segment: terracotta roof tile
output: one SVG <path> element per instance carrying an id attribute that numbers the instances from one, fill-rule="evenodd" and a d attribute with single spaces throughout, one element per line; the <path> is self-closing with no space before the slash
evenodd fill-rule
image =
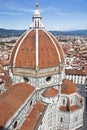
<path id="1" fill-rule="evenodd" d="M 14 48 L 13 48 L 10 60 L 11 64 L 13 64 L 13 60 L 14 60 L 15 53 L 19 44 L 19 43 L 22 39 L 26 33 L 24 33 L 17 41 L 15 44 Z"/>
<path id="2" fill-rule="evenodd" d="M 64 79 L 61 87 L 61 93 L 66 94 L 71 94 L 76 92 L 76 87 L 74 83 L 70 80 L 68 79 Z"/>
<path id="3" fill-rule="evenodd" d="M 41 30 L 39 30 L 39 68 L 46 68 L 56 66 L 60 64 L 58 55 L 57 54 L 56 48 L 54 46 L 51 40 L 45 32 Z"/>
<path id="4" fill-rule="evenodd" d="M 63 50 L 61 46 L 55 37 L 50 33 L 50 35 L 54 41 L 58 49 L 61 59 L 61 61 L 64 61 L 64 55 Z"/>
<path id="5" fill-rule="evenodd" d="M 0 126 L 4 126 L 5 125 L 4 122 L 5 124 L 8 120 L 9 119 L 10 119 L 12 115 L 13 115 L 16 110 L 17 109 L 13 108 L 10 104 L 9 106 L 9 103 L 7 103 L 3 101 L 4 102 L 0 102 L 0 121 L 2 120 L 3 118 L 3 122 L 0 122 L 0 125 Z M 2 124 L 1 125 L 1 123 L 2 123 Z"/>
<path id="6" fill-rule="evenodd" d="M 46 34 L 46 32 L 42 30 L 38 30 L 38 60 L 39 58 L 38 63 L 39 64 L 38 67 L 41 68 L 46 68 L 58 66 L 64 59 L 64 57 L 63 52 L 61 47 L 55 38 L 47 32 Z M 22 68 L 26 68 L 35 69 L 36 67 L 36 31 L 34 30 L 30 30 L 30 31 L 27 36 L 25 33 L 17 42 L 13 50 L 11 57 L 11 64 L 13 67 L 14 58 L 16 54 L 15 68 L 16 67 Z M 56 46 L 59 52 L 59 53 L 61 60 L 62 61 L 59 61 L 59 57 L 56 50 L 55 46 Z M 52 40 L 54 41 L 55 45 L 53 44 Z M 19 49 L 17 53 L 16 52 L 19 47 Z M 20 44 L 20 48 L 19 46 Z"/>
<path id="7" fill-rule="evenodd" d="M 19 98 L 12 95 L 9 95 L 4 98 L 5 102 L 9 103 L 13 108 L 17 108 L 23 103 L 22 100 L 18 99 Z"/>
<path id="8" fill-rule="evenodd" d="M 45 97 L 52 97 L 57 96 L 59 92 L 58 91 L 58 90 L 52 87 L 47 88 L 45 91 L 44 91 L 42 95 Z"/>
<path id="9" fill-rule="evenodd" d="M 7 122 L 16 111 L 24 102 L 34 90 L 35 89 L 34 87 L 29 85 L 25 83 L 18 83 L 20 84 L 16 84 L 9 88 L 5 93 L 0 96 L 0 126 L 4 126 L 5 124 L 3 123 Z"/>
<path id="10" fill-rule="evenodd" d="M 86 75 L 87 74 L 86 70 L 82 70 L 81 68 L 81 70 L 75 69 L 66 69 L 65 72 L 66 75 Z"/>
<path id="11" fill-rule="evenodd" d="M 35 130 L 35 128 L 38 123 L 39 119 L 42 115 L 43 111 L 44 112 L 46 105 L 45 104 L 41 102 L 37 102 L 34 106 L 31 112 L 27 117 L 25 121 L 20 130 Z"/>
<path id="12" fill-rule="evenodd" d="M 36 66 L 35 62 L 36 64 L 35 54 L 36 56 L 35 42 L 35 30 L 32 31 L 30 31 L 29 35 L 26 37 L 25 38 L 22 43 L 18 52 L 16 59 L 16 67 L 31 68 L 35 68 Z"/>

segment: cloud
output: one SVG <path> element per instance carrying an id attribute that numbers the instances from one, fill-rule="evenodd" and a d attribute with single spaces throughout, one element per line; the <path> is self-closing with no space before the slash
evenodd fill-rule
<path id="1" fill-rule="evenodd" d="M 11 11 L 17 11 L 30 13 L 35 11 L 34 10 L 27 8 L 18 7 L 19 4 L 17 4 L 17 1 L 13 0 L 8 1 L 10 0 L 3 1 L 5 0 L 0 0 L 0 9 L 2 10 L 3 9 Z M 15 14 L 14 13 L 14 15 L 15 15 Z"/>
<path id="2" fill-rule="evenodd" d="M 50 11 L 54 12 L 59 10 L 58 9 L 51 6 L 51 7 L 46 8 L 42 9 L 39 10 L 42 12 L 52 12 Z"/>
<path id="3" fill-rule="evenodd" d="M 7 14 L 7 15 L 24 15 L 25 13 L 33 13 L 34 12 L 34 9 L 29 9 L 29 8 L 18 8 L 18 7 L 13 8 L 12 6 L 8 6 L 7 4 L 5 8 L 8 9 L 9 11 L 18 11 L 18 12 L 21 12 L 21 13 L 9 13 L 9 12 L 0 12 L 0 14 Z M 39 9 L 41 13 L 51 12 L 50 13 L 53 12 L 56 13 L 57 15 L 60 15 L 60 16 L 66 16 L 66 15 L 69 15 L 70 14 L 62 11 L 60 11 L 60 9 L 59 8 L 56 8 L 52 6 L 46 8 L 39 8 Z M 22 13 L 22 12 L 24 12 Z M 5 5 L 4 5 L 5 6 Z M 4 7 L 3 7 L 4 8 Z M 23 13 L 24 13 L 24 14 Z"/>
<path id="4" fill-rule="evenodd" d="M 55 12 L 57 15 L 64 16 L 70 15 L 71 14 L 66 12 L 60 11 L 60 9 L 52 7 L 47 7 L 49 8 L 41 9 L 39 10 L 42 12 L 49 12 L 47 11 L 51 12 Z"/>
<path id="5" fill-rule="evenodd" d="M 31 13 L 35 11 L 31 9 L 19 8 L 14 8 L 16 9 L 12 9 L 15 10 L 25 12 Z M 10 7 L 10 9 L 11 9 L 11 8 Z"/>
<path id="6" fill-rule="evenodd" d="M 0 12 L 0 15 L 7 15 L 18 16 L 25 15 L 21 13 L 16 13 L 8 12 Z"/>
<path id="7" fill-rule="evenodd" d="M 61 16 L 65 16 L 70 15 L 70 13 L 62 12 L 57 12 L 57 14 Z"/>

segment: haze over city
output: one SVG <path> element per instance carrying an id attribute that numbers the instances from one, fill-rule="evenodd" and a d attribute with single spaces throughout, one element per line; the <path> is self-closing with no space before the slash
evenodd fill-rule
<path id="1" fill-rule="evenodd" d="M 46 29 L 51 30 L 74 30 L 87 29 L 87 0 L 38 0 L 39 6 L 40 12 L 41 10 L 41 16 L 42 14 L 43 18 L 42 20 L 46 28 Z M 34 10 L 33 7 L 34 3 L 35 5 L 36 0 L 4 0 L 0 0 L 0 28 L 11 29 L 28 29 L 31 24 L 32 20 L 31 18 Z"/>

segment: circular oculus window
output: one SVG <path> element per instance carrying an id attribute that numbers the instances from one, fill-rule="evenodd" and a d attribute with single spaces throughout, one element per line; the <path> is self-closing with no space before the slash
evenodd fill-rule
<path id="1" fill-rule="evenodd" d="M 51 81 L 51 76 L 50 76 L 46 78 L 47 83 L 48 82 Z"/>

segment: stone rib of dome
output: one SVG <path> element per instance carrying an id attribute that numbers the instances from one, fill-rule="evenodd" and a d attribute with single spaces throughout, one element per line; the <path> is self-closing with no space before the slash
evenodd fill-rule
<path id="1" fill-rule="evenodd" d="M 49 32 L 50 35 L 54 41 L 59 51 L 61 60 L 62 62 L 64 59 L 64 53 L 62 48 L 61 45 L 60 46 L 56 38 Z"/>
<path id="2" fill-rule="evenodd" d="M 23 34 L 16 42 L 11 54 L 11 58 L 10 59 L 12 65 L 13 63 L 15 54 L 19 44 L 24 36 L 25 36 L 26 32 L 24 33 Z"/>
<path id="3" fill-rule="evenodd" d="M 29 68 L 35 68 L 35 63 L 36 61 L 35 56 L 36 52 L 35 47 L 35 30 L 33 30 L 27 33 L 29 34 L 24 37 L 24 38 L 19 44 L 18 52 L 17 53 L 14 60 L 15 64 L 15 67 L 20 67 L 23 68 L 21 67 L 26 68 L 24 67 Z"/>

